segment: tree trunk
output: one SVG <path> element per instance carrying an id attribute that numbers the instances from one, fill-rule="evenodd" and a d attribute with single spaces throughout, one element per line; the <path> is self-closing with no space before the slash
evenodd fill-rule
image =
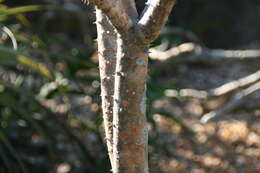
<path id="1" fill-rule="evenodd" d="M 96 5 L 99 54 L 99 58 L 101 82 L 101 86 L 102 104 L 107 144 L 110 160 L 112 164 L 113 173 L 148 173 L 148 132 L 146 124 L 146 84 L 148 57 L 147 51 L 150 43 L 158 36 L 161 29 L 164 25 L 171 10 L 177 0 L 148 0 L 145 8 L 139 17 L 136 9 L 135 0 L 90 0 L 88 1 Z"/>
<path id="2" fill-rule="evenodd" d="M 146 108 L 146 80 L 147 72 L 148 54 L 142 50 L 142 48 L 132 43 L 129 38 L 119 35 L 118 36 L 117 43 L 118 47 L 116 69 L 115 81 L 113 119 L 113 146 L 114 168 L 113 173 L 148 173 L 147 149 L 148 135 L 145 112 Z"/>

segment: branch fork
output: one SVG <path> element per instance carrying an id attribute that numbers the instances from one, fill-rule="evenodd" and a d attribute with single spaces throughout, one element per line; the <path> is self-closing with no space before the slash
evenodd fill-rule
<path id="1" fill-rule="evenodd" d="M 146 97 L 146 84 L 148 60 L 148 48 L 150 43 L 156 39 L 165 23 L 176 0 L 148 0 L 142 13 L 139 17 L 134 0 L 87 0 L 96 6 L 96 10 L 98 37 L 98 49 L 101 83 L 101 92 L 106 141 L 113 173 L 148 173 L 148 162 L 147 158 L 148 148 L 148 137 L 145 111 L 146 107 L 145 103 Z"/>
<path id="2" fill-rule="evenodd" d="M 135 7 L 135 2 L 132 0 L 127 0 L 125 1 L 121 0 L 117 1 L 111 0 L 88 0 L 88 2 L 93 4 L 97 6 L 97 8 L 101 10 L 109 19 L 112 24 L 117 30 L 117 32 L 124 35 L 129 32 L 130 28 L 135 28 L 138 32 L 140 44 L 144 44 L 144 43 L 148 45 L 157 38 L 161 30 L 165 24 L 172 9 L 176 2 L 176 0 L 148 0 L 144 9 L 141 15 L 139 16 Z M 130 9 L 122 9 L 124 6 Z M 129 5 L 123 5 L 125 4 L 131 4 Z M 86 2 L 86 0 L 81 1 Z"/>

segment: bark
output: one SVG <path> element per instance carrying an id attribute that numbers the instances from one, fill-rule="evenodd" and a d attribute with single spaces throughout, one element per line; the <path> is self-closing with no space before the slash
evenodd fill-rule
<path id="1" fill-rule="evenodd" d="M 112 125 L 113 117 L 113 105 L 114 83 L 114 75 L 116 63 L 116 53 L 117 49 L 116 42 L 116 36 L 115 29 L 112 25 L 107 17 L 103 14 L 101 10 L 96 9 L 96 21 L 98 37 L 97 39 L 98 45 L 99 66 L 101 82 L 101 90 L 102 106 L 103 116 L 104 122 L 105 136 L 109 157 L 111 165 L 113 169 L 112 161 L 113 163 L 113 154 L 112 137 L 113 133 L 112 129 L 113 129 Z"/>
<path id="2" fill-rule="evenodd" d="M 115 167 L 113 171 L 115 173 L 148 173 L 147 149 L 148 137 L 148 133 L 146 125 L 146 118 L 145 114 L 146 106 L 145 101 L 146 103 L 145 89 L 147 72 L 148 54 L 145 52 L 138 46 L 134 44 L 126 38 L 119 35 L 117 42 L 118 47 L 117 58 L 117 62 L 115 80 L 114 105 L 113 126 L 113 154 Z"/>
<path id="3" fill-rule="evenodd" d="M 124 10 L 120 8 L 117 8 L 120 6 L 117 6 L 117 2 L 113 0 L 89 0 L 89 2 L 94 4 L 96 5 L 98 9 L 102 10 L 102 11 L 109 19 L 115 28 L 120 32 L 125 32 L 130 28 L 132 27 L 133 23 L 133 22 L 130 17 L 126 14 Z"/>
<path id="4" fill-rule="evenodd" d="M 143 39 L 144 43 L 150 43 L 155 40 L 158 36 L 162 28 L 165 24 L 167 20 L 172 8 L 176 2 L 176 0 L 148 0 L 146 4 L 146 6 L 143 12 L 140 20 L 138 23 L 138 24 L 141 28 L 144 38 Z"/>
<path id="5" fill-rule="evenodd" d="M 104 16 L 98 16 L 102 13 L 97 9 L 98 44 L 99 48 L 102 102 L 106 133 L 108 140 L 107 144 L 112 165 L 113 173 L 148 173 L 148 132 L 146 124 L 146 84 L 148 57 L 148 46 L 158 35 L 161 29 L 165 23 L 170 11 L 176 0 L 159 0 L 149 1 L 142 15 L 140 20 L 136 9 L 135 0 L 88 0 L 104 13 L 116 30 L 117 38 L 116 45 L 110 41 L 116 37 L 107 37 L 104 31 L 107 25 L 107 21 L 102 20 Z M 110 51 L 114 52 L 112 45 L 117 46 L 116 63 L 111 59 L 112 55 Z M 117 65 L 114 72 L 114 66 L 108 64 L 112 62 Z M 111 121 L 113 118 L 113 128 L 111 131 Z M 111 101 L 113 94 L 113 106 Z M 114 86 L 113 83 L 113 73 L 114 75 Z M 110 116 L 113 112 L 113 117 Z"/>

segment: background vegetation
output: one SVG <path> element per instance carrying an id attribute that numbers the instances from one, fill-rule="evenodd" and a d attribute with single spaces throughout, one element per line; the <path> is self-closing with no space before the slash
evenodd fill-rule
<path id="1" fill-rule="evenodd" d="M 48 172 L 67 173 L 94 173 L 109 172 L 110 168 L 104 142 L 100 104 L 100 97 L 98 63 L 96 44 L 95 14 L 92 6 L 85 6 L 78 0 L 24 0 L 0 0 L 0 156 L 0 173 L 44 173 Z M 148 79 L 148 94 L 149 148 L 151 172 L 159 172 L 202 173 L 206 172 L 249 173 L 257 173 L 260 169 L 260 125 L 259 118 L 260 114 L 259 91 L 248 97 L 237 107 L 220 118 L 202 125 L 199 120 L 203 114 L 222 107 L 232 99 L 233 92 L 218 98 L 206 100 L 177 97 L 179 90 L 183 88 L 193 88 L 203 90 L 211 89 L 259 70 L 259 60 L 252 63 L 229 63 L 221 62 L 205 63 L 197 62 L 190 64 L 185 63 L 166 65 L 156 60 L 150 60 L 150 75 Z M 179 0 L 170 18 L 165 30 L 153 46 L 161 45 L 160 49 L 164 49 L 177 46 L 183 43 L 191 42 L 213 49 L 259 49 L 260 45 L 260 0 L 235 0 L 224 1 L 191 0 L 189 1 Z M 144 5 L 143 1 L 137 0 L 140 12 Z"/>

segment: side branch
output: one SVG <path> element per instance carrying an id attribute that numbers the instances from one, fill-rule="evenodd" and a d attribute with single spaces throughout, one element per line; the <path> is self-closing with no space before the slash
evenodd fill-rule
<path id="1" fill-rule="evenodd" d="M 244 99 L 257 91 L 259 91 L 260 89 L 260 82 L 257 82 L 249 87 L 234 95 L 229 103 L 228 103 L 223 107 L 214 111 L 208 113 L 202 116 L 201 120 L 201 123 L 207 123 L 209 120 L 214 119 L 218 117 L 231 111 L 236 108 L 242 103 Z"/>
<path id="2" fill-rule="evenodd" d="M 260 81 L 260 70 L 256 71 L 256 72 L 249 75 L 236 80 L 231 81 L 216 88 L 212 89 L 208 91 L 199 90 L 193 89 L 181 89 L 179 92 L 175 90 L 170 89 L 166 90 L 166 96 L 171 97 L 193 98 L 204 99 L 208 99 L 225 95 L 233 92 L 242 88 L 248 87 L 249 86 L 259 81 Z"/>
<path id="3" fill-rule="evenodd" d="M 133 23 L 131 19 L 124 11 L 120 10 L 116 4 L 115 3 L 111 3 L 111 1 L 107 0 L 89 0 L 89 2 L 97 6 L 109 19 L 113 25 L 118 31 L 119 32 L 125 32 L 130 28 L 132 27 Z"/>
<path id="4" fill-rule="evenodd" d="M 147 44 L 148 44 L 156 39 L 160 32 L 160 31 L 165 24 L 170 13 L 172 8 L 176 2 L 176 0 L 148 0 L 146 4 L 147 4 L 144 10 L 140 20 L 139 19 L 138 25 L 140 26 L 144 39 L 143 41 Z"/>
<path id="5" fill-rule="evenodd" d="M 196 63 L 200 62 L 205 63 L 212 63 L 225 62 L 234 63 L 238 62 L 243 63 L 259 63 L 260 61 L 260 50 L 225 50 L 211 49 L 192 43 L 184 43 L 176 47 L 171 48 L 165 51 L 161 51 L 155 48 L 153 48 L 149 49 L 150 53 L 149 52 L 149 56 L 151 59 L 161 61 L 162 63 L 161 65 L 166 64 L 170 65 L 184 63 L 188 64 L 191 63 Z"/>

